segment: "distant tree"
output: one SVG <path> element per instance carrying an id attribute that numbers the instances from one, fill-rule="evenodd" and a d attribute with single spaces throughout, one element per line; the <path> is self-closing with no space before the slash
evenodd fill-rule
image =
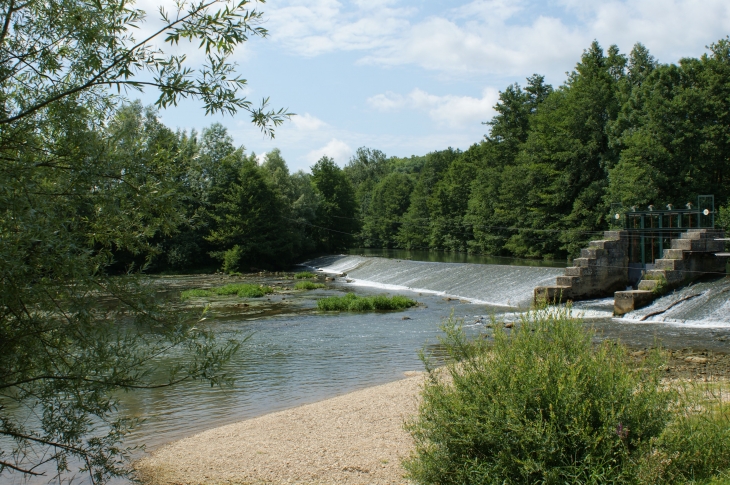
<path id="1" fill-rule="evenodd" d="M 328 252 L 343 250 L 351 247 L 355 240 L 354 236 L 360 226 L 357 218 L 358 210 L 354 189 L 341 168 L 337 166 L 331 158 L 324 156 L 312 167 L 312 182 L 320 199 L 314 226 L 312 230 L 318 250 Z"/>
<path id="2" fill-rule="evenodd" d="M 228 162 L 238 170 L 233 181 L 213 208 L 212 213 L 215 224 L 207 239 L 220 249 L 216 254 L 223 261 L 223 270 L 230 273 L 235 272 L 246 271 L 253 267 L 279 268 L 291 263 L 293 252 L 292 242 L 282 216 L 285 209 L 284 202 L 279 198 L 275 188 L 268 183 L 263 169 L 257 166 L 254 160 L 238 157 Z"/>
<path id="3" fill-rule="evenodd" d="M 369 213 L 365 219 L 364 224 L 370 226 L 370 231 L 376 239 L 376 244 L 381 247 L 394 247 L 398 244 L 396 238 L 402 222 L 402 218 L 410 204 L 410 196 L 413 189 L 413 182 L 408 175 L 398 172 L 393 172 L 382 179 L 374 188 Z"/>
<path id="4" fill-rule="evenodd" d="M 397 238 L 402 247 L 409 249 L 429 249 L 431 241 L 431 217 L 429 203 L 433 191 L 444 171 L 448 169 L 450 164 L 460 156 L 460 150 L 448 149 L 427 154 L 417 181 L 411 194 L 411 200 L 407 211 L 402 218 L 402 222 Z"/>

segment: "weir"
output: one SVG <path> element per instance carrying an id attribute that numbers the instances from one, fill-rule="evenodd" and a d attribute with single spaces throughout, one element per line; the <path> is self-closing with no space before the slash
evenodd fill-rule
<path id="1" fill-rule="evenodd" d="M 494 306 L 528 309 L 531 305 L 533 289 L 536 284 L 547 284 L 562 272 L 563 268 L 526 266 L 514 266 L 491 264 L 447 263 L 404 260 L 348 255 L 321 257 L 305 263 L 305 265 L 332 274 L 339 274 L 351 284 L 382 288 L 388 290 L 407 290 L 417 292 L 427 292 Z"/>

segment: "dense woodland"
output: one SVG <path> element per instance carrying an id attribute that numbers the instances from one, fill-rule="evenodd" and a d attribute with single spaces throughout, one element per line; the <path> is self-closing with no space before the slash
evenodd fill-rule
<path id="1" fill-rule="evenodd" d="M 159 231 L 151 236 L 147 251 L 114 251 L 115 271 L 137 270 L 142 267 L 149 271 L 180 270 L 221 268 L 227 272 L 285 266 L 294 262 L 297 257 L 315 252 L 331 252 L 345 249 L 352 243 L 350 234 L 357 231 L 356 221 L 350 222 L 356 207 L 352 186 L 341 169 L 330 159 L 325 157 L 312 167 L 311 174 L 290 173 L 278 150 L 268 153 L 260 165 L 255 154 L 247 155 L 242 147 L 236 147 L 223 125 L 214 124 L 200 133 L 173 132 L 158 121 L 155 110 L 134 103 L 119 110 L 108 129 L 121 156 L 150 161 L 158 157 L 165 157 L 164 169 L 173 170 L 167 196 L 174 199 L 178 216 L 177 227 L 166 232 Z M 342 232 L 323 230 L 337 225 Z M 338 217 L 346 217 L 340 224 Z"/>
<path id="2" fill-rule="evenodd" d="M 184 162 L 180 180 L 187 220 L 175 235 L 159 239 L 158 254 L 152 258 L 150 270 L 181 270 L 219 265 L 226 271 L 280 267 L 310 253 L 338 251 L 352 246 L 457 251 L 534 258 L 564 258 L 574 256 L 586 242 L 608 227 L 607 219 L 612 202 L 628 207 L 682 205 L 702 194 L 714 194 L 717 206 L 724 205 L 730 196 L 730 41 L 726 38 L 710 46 L 707 55 L 680 60 L 678 64 L 659 64 L 641 43 L 625 56 L 614 46 L 605 51 L 594 41 L 561 87 L 549 86 L 539 74 L 528 77 L 525 86 L 511 85 L 502 91 L 486 137 L 465 151 L 450 149 L 408 158 L 388 157 L 377 149 L 360 148 L 342 170 L 325 157 L 312 167 L 312 174 L 290 173 L 278 150 L 267 153 L 262 163 L 233 145 L 224 128 L 217 124 L 199 134 L 172 133 L 138 105 L 128 106 L 117 115 L 136 126 L 127 135 L 146 140 L 148 151 L 160 142 Z"/>

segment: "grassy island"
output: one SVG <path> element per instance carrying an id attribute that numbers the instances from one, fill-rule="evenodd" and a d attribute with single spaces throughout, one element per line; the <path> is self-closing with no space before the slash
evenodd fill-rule
<path id="1" fill-rule="evenodd" d="M 299 290 L 311 290 L 315 289 L 324 288 L 325 286 L 324 284 L 320 283 L 315 283 L 308 281 L 299 281 L 301 282 L 297 282 L 294 286 L 294 289 Z"/>
<path id="2" fill-rule="evenodd" d="M 307 271 L 302 271 L 304 272 L 299 272 L 294 275 L 295 280 L 296 279 L 304 279 L 315 278 L 318 276 L 317 275 L 311 272 Z"/>
<path id="3" fill-rule="evenodd" d="M 234 284 L 229 284 L 219 287 L 204 289 L 192 289 L 181 292 L 181 299 L 186 300 L 192 298 L 197 298 L 215 296 L 223 296 L 236 295 L 240 297 L 253 298 L 261 297 L 274 292 L 273 287 L 252 284 L 236 283 Z"/>
<path id="4" fill-rule="evenodd" d="M 317 305 L 318 309 L 326 311 L 350 311 L 354 312 L 369 311 L 401 310 L 415 306 L 417 302 L 401 295 L 397 295 L 390 297 L 383 295 L 364 297 L 358 296 L 353 293 L 349 293 L 341 297 L 334 296 L 321 299 L 317 301 Z"/>

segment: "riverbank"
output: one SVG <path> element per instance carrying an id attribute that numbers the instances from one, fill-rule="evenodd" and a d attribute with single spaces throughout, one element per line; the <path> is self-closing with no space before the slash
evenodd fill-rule
<path id="1" fill-rule="evenodd" d="M 412 441 L 403 428 L 404 421 L 415 414 L 423 375 L 414 371 L 401 380 L 352 392 L 341 396 L 213 429 L 167 445 L 137 463 L 140 478 L 149 485 L 304 483 L 311 484 L 406 484 L 400 462 L 410 453 Z"/>
<path id="2" fill-rule="evenodd" d="M 137 463 L 139 473 L 145 485 L 278 484 L 407 484 L 400 462 L 411 452 L 412 440 L 403 428 L 403 423 L 417 412 L 420 386 L 423 381 L 423 373 L 409 372 L 404 379 L 356 391 L 336 397 L 220 427 L 168 444 Z M 666 373 L 667 380 L 726 380 L 730 375 L 730 355 L 686 350 L 669 351 Z M 647 353 L 641 350 L 630 350 L 634 365 L 640 368 Z"/>

